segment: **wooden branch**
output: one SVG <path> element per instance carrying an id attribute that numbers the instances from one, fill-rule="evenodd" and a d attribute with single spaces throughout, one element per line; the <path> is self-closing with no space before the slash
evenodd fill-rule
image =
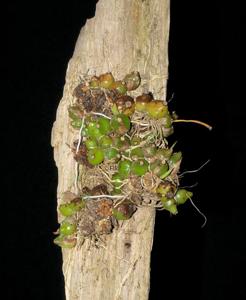
<path id="1" fill-rule="evenodd" d="M 69 120 L 67 110 L 68 105 L 74 102 L 72 94 L 73 90 L 79 82 L 79 77 L 89 71 L 90 75 L 94 72 L 98 75 L 105 72 L 112 72 L 115 78 L 123 78 L 125 74 L 134 70 L 140 72 L 142 79 L 142 85 L 137 91 L 138 93 L 152 91 L 156 99 L 166 99 L 166 85 L 168 74 L 168 47 L 169 25 L 169 0 L 100 0 L 97 5 L 95 18 L 90 19 L 82 29 L 78 38 L 73 56 L 69 63 L 67 71 L 63 97 L 58 107 L 56 120 L 52 132 L 52 145 L 54 149 L 54 155 L 58 170 L 58 205 L 62 192 L 69 190 L 74 192 L 75 163 L 71 152 L 67 144 L 72 144 L 75 132 L 69 126 Z M 150 259 L 154 230 L 155 210 L 148 208 L 140 208 L 129 221 L 125 221 L 123 225 L 105 238 L 105 246 L 96 248 L 94 244 L 88 240 L 79 248 L 63 250 L 63 269 L 65 281 L 66 300 L 95 300 L 100 299 L 107 300 L 148 300 L 150 276 Z"/>

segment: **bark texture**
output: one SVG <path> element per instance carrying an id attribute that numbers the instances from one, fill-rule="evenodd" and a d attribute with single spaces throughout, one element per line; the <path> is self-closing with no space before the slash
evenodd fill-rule
<path id="1" fill-rule="evenodd" d="M 150 91 L 154 94 L 155 98 L 166 99 L 166 85 L 168 74 L 168 47 L 169 25 L 169 0 L 100 0 L 97 5 L 95 17 L 89 20 L 80 32 L 73 56 L 68 65 L 63 97 L 59 105 L 52 132 L 52 145 L 54 149 L 54 156 L 58 170 L 58 188 L 57 193 L 59 205 L 61 194 L 65 191 L 74 191 L 75 163 L 73 156 L 67 144 L 71 145 L 77 133 L 70 128 L 67 110 L 68 105 L 74 102 L 72 94 L 73 90 L 79 82 L 79 77 L 89 70 L 89 74 L 99 74 L 110 71 L 117 78 L 121 79 L 126 74 L 134 70 L 140 72 L 142 79 L 141 87 L 137 89 L 138 93 Z M 131 219 L 127 221 L 110 235 L 104 237 L 105 245 L 97 248 L 88 240 L 80 247 L 70 250 L 63 250 L 63 269 L 65 281 L 66 300 L 143 300 L 148 299 L 150 276 L 150 259 L 154 230 L 155 210 L 147 208 L 140 208 Z"/>

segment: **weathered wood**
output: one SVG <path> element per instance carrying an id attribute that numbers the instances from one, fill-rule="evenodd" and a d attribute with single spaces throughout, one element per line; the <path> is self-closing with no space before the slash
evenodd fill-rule
<path id="1" fill-rule="evenodd" d="M 97 5 L 95 17 L 89 20 L 80 32 L 73 56 L 69 63 L 67 71 L 63 97 L 58 107 L 56 120 L 52 132 L 52 145 L 54 149 L 54 155 L 58 170 L 58 205 L 62 192 L 69 190 L 74 191 L 75 163 L 71 152 L 67 144 L 71 144 L 75 137 L 76 132 L 69 127 L 69 120 L 67 112 L 68 105 L 74 101 L 72 91 L 79 81 L 79 76 L 85 73 L 89 70 L 89 74 L 99 74 L 109 71 L 117 78 L 122 78 L 126 74 L 134 70 L 139 71 L 143 80 L 142 85 L 137 91 L 152 91 L 156 98 L 166 99 L 166 85 L 168 74 L 168 47 L 169 25 L 169 0 L 100 0 Z M 129 221 L 125 221 L 123 225 L 105 238 L 105 247 L 96 248 L 88 239 L 82 247 L 70 250 L 63 250 L 63 269 L 65 281 L 66 300 L 95 300 L 99 299 L 108 300 L 141 300 L 148 299 L 150 275 L 150 257 L 152 246 L 154 230 L 155 210 L 147 208 L 140 208 Z"/>

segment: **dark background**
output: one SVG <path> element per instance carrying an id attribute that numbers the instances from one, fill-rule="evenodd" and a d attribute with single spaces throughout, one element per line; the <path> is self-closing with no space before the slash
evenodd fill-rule
<path id="1" fill-rule="evenodd" d="M 200 300 L 245 299 L 245 224 L 244 220 L 245 200 L 244 192 L 245 134 L 244 130 L 245 114 L 243 96 L 244 81 L 243 70 L 243 21 L 245 17 L 243 9 L 233 4 L 227 5 L 222 1 L 172 1 L 171 8 L 171 25 L 169 49 L 170 66 L 169 71 L 168 96 L 175 95 L 169 106 L 184 118 L 200 119 L 214 126 L 213 132 L 196 125 L 175 124 L 175 137 L 178 141 L 177 147 L 184 152 L 183 170 L 194 170 L 210 158 L 211 162 L 198 173 L 186 175 L 181 185 L 199 184 L 193 189 L 194 195 L 193 200 L 208 218 L 207 226 L 200 228 L 204 220 L 189 203 L 181 207 L 178 216 L 170 218 L 167 212 L 157 212 L 155 236 L 152 255 L 150 299 L 195 299 Z M 88 18 L 94 17 L 95 1 L 59 1 L 25 3 L 11 1 L 8 5 L 8 41 L 7 54 L 3 56 L 2 73 L 8 74 L 5 86 L 7 108 L 2 109 L 3 131 L 9 139 L 3 145 L 7 155 L 3 157 L 7 165 L 3 164 L 4 184 L 3 190 L 8 199 L 2 198 L 2 214 L 9 218 L 2 226 L 2 240 L 7 255 L 2 257 L 5 268 L 1 268 L 7 288 L 7 299 L 29 300 L 54 299 L 64 299 L 63 281 L 60 249 L 53 245 L 53 231 L 57 228 L 56 203 L 57 172 L 50 143 L 50 134 L 57 107 L 62 95 L 67 64 L 72 54 L 80 29 Z"/>

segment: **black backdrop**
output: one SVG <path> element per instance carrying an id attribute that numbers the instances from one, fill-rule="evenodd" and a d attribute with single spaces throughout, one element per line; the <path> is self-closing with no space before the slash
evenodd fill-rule
<path id="1" fill-rule="evenodd" d="M 182 117 L 200 119 L 215 126 L 212 132 L 195 125 L 175 124 L 175 137 L 178 141 L 177 147 L 184 152 L 183 170 L 195 169 L 210 158 L 210 163 L 198 173 L 187 175 L 181 184 L 188 185 L 199 183 L 193 190 L 195 203 L 208 217 L 207 225 L 201 229 L 203 219 L 189 203 L 182 207 L 177 217 L 171 217 L 163 211 L 157 213 L 155 235 L 152 255 L 150 299 L 178 299 L 182 298 L 208 300 L 213 299 L 220 300 L 228 298 L 245 299 L 244 276 L 239 272 L 245 269 L 245 243 L 243 166 L 245 159 L 243 91 L 244 84 L 242 75 L 243 67 L 243 10 L 235 5 L 228 6 L 220 1 L 179 1 L 171 0 L 171 25 L 169 49 L 170 58 L 168 96 L 175 95 L 169 106 Z M 8 75 L 4 88 L 6 95 L 3 101 L 8 106 L 2 110 L 3 131 L 9 139 L 3 145 L 5 151 L 4 162 L 8 162 L 3 170 L 4 192 L 7 196 L 2 197 L 2 215 L 9 217 L 2 228 L 2 239 L 6 254 L 3 258 L 2 272 L 7 288 L 7 299 L 64 299 L 60 249 L 53 245 L 53 231 L 57 228 L 56 213 L 56 195 L 57 173 L 50 144 L 50 134 L 57 107 L 62 94 L 67 63 L 73 52 L 74 46 L 81 27 L 87 19 L 94 15 L 96 1 L 36 2 L 30 4 L 12 1 L 8 5 L 8 41 L 7 54 L 3 57 L 2 72 Z"/>

